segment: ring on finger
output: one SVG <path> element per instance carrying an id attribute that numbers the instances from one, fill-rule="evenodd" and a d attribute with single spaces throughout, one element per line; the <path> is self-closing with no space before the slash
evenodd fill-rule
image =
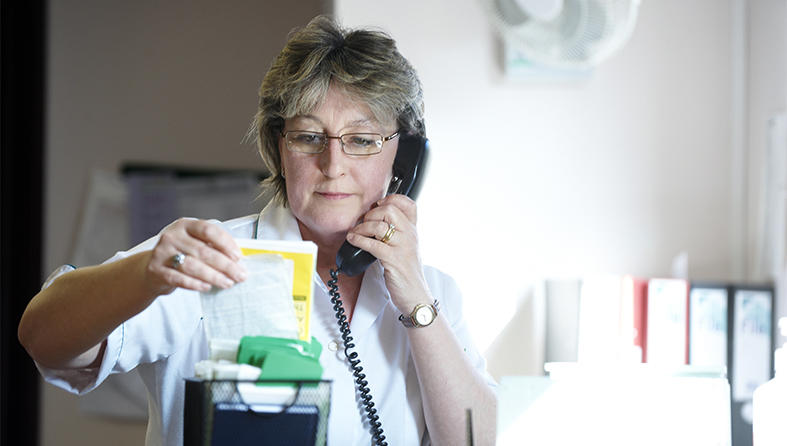
<path id="1" fill-rule="evenodd" d="M 380 241 L 384 243 L 388 243 L 391 238 L 394 234 L 396 230 L 394 225 L 390 223 L 388 223 L 388 229 L 385 234 L 384 234 L 380 240 Z"/>
<path id="2" fill-rule="evenodd" d="M 175 254 L 171 259 L 172 263 L 172 267 L 175 269 L 180 269 L 185 262 L 186 258 L 185 254 L 179 252 L 179 253 Z"/>

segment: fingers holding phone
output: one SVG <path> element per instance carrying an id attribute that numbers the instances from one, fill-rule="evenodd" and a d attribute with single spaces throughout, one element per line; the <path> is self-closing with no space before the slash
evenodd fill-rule
<path id="1" fill-rule="evenodd" d="M 364 215 L 363 220 L 348 233 L 348 239 L 353 245 L 368 251 L 377 258 L 383 259 L 379 256 L 391 251 L 396 247 L 405 247 L 411 244 L 417 245 L 417 233 L 415 228 L 417 217 L 416 206 L 414 201 L 403 195 L 390 195 L 378 201 L 376 205 Z"/>
<path id="2" fill-rule="evenodd" d="M 417 223 L 417 209 L 414 201 L 403 195 L 390 195 L 378 201 L 378 206 L 369 211 L 364 217 L 364 221 L 350 231 L 347 240 L 352 244 L 368 252 L 379 259 L 384 269 L 386 284 L 395 305 L 409 312 L 415 303 L 421 303 L 429 293 L 423 273 L 418 244 Z"/>

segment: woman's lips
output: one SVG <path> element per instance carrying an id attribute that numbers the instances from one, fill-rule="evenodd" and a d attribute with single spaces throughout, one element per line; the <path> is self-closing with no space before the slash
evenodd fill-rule
<path id="1" fill-rule="evenodd" d="M 338 200 L 346 198 L 350 196 L 352 194 L 333 192 L 318 192 L 319 195 L 324 198 L 330 200 Z"/>

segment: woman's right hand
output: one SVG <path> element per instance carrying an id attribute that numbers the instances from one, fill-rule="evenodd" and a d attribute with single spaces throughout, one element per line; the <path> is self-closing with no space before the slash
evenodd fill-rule
<path id="1" fill-rule="evenodd" d="M 247 274 L 245 270 L 238 262 L 242 256 L 241 251 L 229 233 L 218 226 L 204 220 L 181 218 L 172 223 L 163 230 L 155 247 L 150 253 L 145 272 L 146 281 L 153 296 L 168 294 L 179 287 L 199 291 L 208 291 L 214 286 L 225 289 L 246 279 Z M 186 256 L 181 264 L 176 264 L 174 259 L 177 254 L 182 254 Z"/>
<path id="2" fill-rule="evenodd" d="M 143 251 L 112 262 L 80 268 L 62 275 L 41 291 L 31 300 L 20 321 L 18 335 L 21 343 L 39 364 L 52 368 L 82 368 L 97 364 L 102 356 L 103 343 L 115 328 L 147 307 L 158 296 L 171 293 L 178 287 L 207 292 L 213 285 L 225 288 L 245 279 L 245 271 L 239 263 L 241 252 L 230 234 L 220 227 L 207 221 L 192 219 L 179 219 L 164 229 L 155 247 L 150 251 Z M 185 255 L 185 261 L 178 267 L 172 260 L 179 252 Z"/>

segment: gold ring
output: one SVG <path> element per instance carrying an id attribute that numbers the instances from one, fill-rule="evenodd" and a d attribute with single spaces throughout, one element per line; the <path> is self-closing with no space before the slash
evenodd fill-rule
<path id="1" fill-rule="evenodd" d="M 390 223 L 387 225 L 389 225 L 388 229 L 381 239 L 379 240 L 384 243 L 388 243 L 392 236 L 394 235 L 395 231 L 395 225 L 394 225 Z"/>

